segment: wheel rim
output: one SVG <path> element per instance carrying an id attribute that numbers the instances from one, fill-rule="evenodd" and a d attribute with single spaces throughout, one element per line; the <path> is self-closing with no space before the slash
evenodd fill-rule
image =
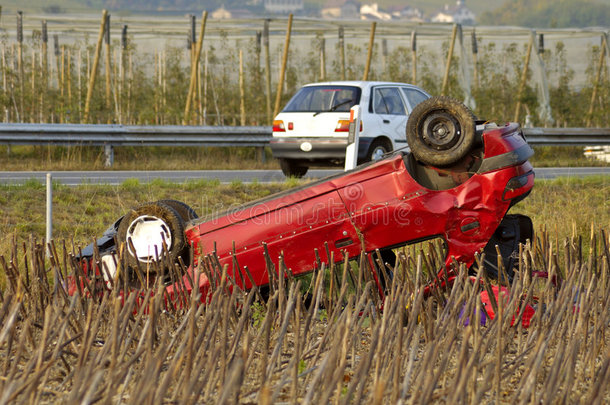
<path id="1" fill-rule="evenodd" d="M 371 155 L 371 161 L 376 161 L 381 159 L 385 153 L 387 153 L 384 147 L 382 146 L 377 146 L 373 151 Z"/>
<path id="2" fill-rule="evenodd" d="M 444 150 L 449 149 L 457 143 L 461 135 L 461 127 L 459 123 L 452 115 L 445 112 L 436 112 L 438 113 L 431 114 L 426 118 L 422 126 L 422 140 L 429 146 L 438 150 Z"/>
<path id="3" fill-rule="evenodd" d="M 172 243 L 172 234 L 168 225 L 161 218 L 150 215 L 142 215 L 133 220 L 127 229 L 126 238 L 127 241 L 131 240 L 131 244 L 128 243 L 128 249 L 130 254 L 142 263 L 150 263 L 156 260 L 157 256 L 161 256 L 163 252 L 163 241 L 170 250 Z"/>

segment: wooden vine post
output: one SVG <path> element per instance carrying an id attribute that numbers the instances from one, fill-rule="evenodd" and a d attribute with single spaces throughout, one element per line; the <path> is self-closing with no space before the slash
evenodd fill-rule
<path id="1" fill-rule="evenodd" d="M 412 31 L 411 38 L 412 60 L 412 84 L 417 84 L 417 35 L 415 31 Z"/>
<path id="2" fill-rule="evenodd" d="M 71 110 L 72 108 L 72 78 L 71 74 L 72 66 L 72 57 L 70 48 L 68 47 L 66 50 L 66 80 L 67 88 L 68 104 L 70 107 Z"/>
<path id="3" fill-rule="evenodd" d="M 106 93 L 105 95 L 106 107 L 109 110 L 111 106 L 111 58 L 110 35 L 110 17 L 109 13 L 106 17 L 104 36 L 106 63 L 105 64 Z M 108 118 L 110 122 L 110 114 Z"/>
<path id="4" fill-rule="evenodd" d="M 275 117 L 279 113 L 281 98 L 282 90 L 284 82 L 285 73 L 288 57 L 290 40 L 292 23 L 293 18 L 293 14 L 290 14 L 288 20 L 286 35 L 281 68 L 276 95 L 275 104 L 273 115 Z"/>
<path id="5" fill-rule="evenodd" d="M 597 91 L 600 81 L 604 63 L 606 48 L 606 36 L 602 34 L 602 37 L 600 53 L 597 72 L 596 73 L 596 77 L 593 88 L 591 98 L 590 104 L 587 116 L 587 120 L 586 125 L 588 128 L 591 124 L 594 110 L 595 100 L 597 96 Z"/>
<path id="6" fill-rule="evenodd" d="M 265 83 L 266 109 L 266 113 L 267 123 L 270 124 L 273 118 L 271 108 L 271 67 L 270 62 L 269 25 L 269 21 L 267 18 L 264 22 L 263 33 L 263 43 L 265 62 Z"/>
<path id="7" fill-rule="evenodd" d="M 21 121 L 24 121 L 24 78 L 23 55 L 23 12 L 18 10 L 17 15 L 17 50 L 18 54 L 17 58 L 19 87 L 20 91 L 19 98 L 19 111 L 18 113 Z"/>
<path id="8" fill-rule="evenodd" d="M 65 123 L 65 110 L 66 112 L 65 103 L 65 82 L 66 78 L 65 71 L 65 47 L 63 44 L 60 49 L 61 49 L 60 53 L 61 57 L 59 64 L 60 68 L 61 84 L 60 95 L 60 123 Z"/>
<path id="9" fill-rule="evenodd" d="M 102 13 L 101 24 L 94 58 L 93 65 L 91 69 L 85 104 L 85 107 L 83 119 L 84 123 L 89 123 L 90 104 L 93 93 L 93 88 L 94 88 L 101 50 L 105 27 L 107 19 L 107 10 L 104 9 Z"/>
<path id="10" fill-rule="evenodd" d="M 239 53 L 239 80 L 240 102 L 240 125 L 245 127 L 246 123 L 245 97 L 244 75 L 243 62 L 243 52 L 240 48 Z"/>
<path id="11" fill-rule="evenodd" d="M 340 58 L 340 74 L 341 80 L 346 80 L 345 54 L 344 37 L 344 29 L 341 25 L 338 30 L 338 43 Z"/>
<path id="12" fill-rule="evenodd" d="M 45 104 L 48 91 L 48 40 L 47 21 L 43 19 L 42 23 L 41 38 L 41 71 L 43 83 L 42 90 L 40 94 L 41 100 L 40 111 L 40 122 L 44 122 L 45 118 L 44 116 L 44 112 L 46 109 Z"/>
<path id="13" fill-rule="evenodd" d="M 320 80 L 323 81 L 326 79 L 326 65 L 325 44 L 325 38 L 321 36 L 319 44 L 320 48 Z"/>
<path id="14" fill-rule="evenodd" d="M 521 105 L 521 99 L 525 86 L 527 79 L 527 71 L 528 73 L 530 59 L 535 37 L 535 33 L 533 31 L 530 36 L 530 40 L 528 46 L 525 57 L 525 60 L 522 72 L 518 91 L 517 96 L 517 103 L 515 108 L 515 112 L 513 122 L 518 122 L 520 113 Z"/>
<path id="15" fill-rule="evenodd" d="M 370 35 L 369 42 L 367 57 L 364 72 L 362 81 L 363 80 L 364 81 L 368 80 L 369 73 L 370 69 L 370 65 L 372 57 L 374 44 L 376 26 L 376 22 L 372 22 L 371 25 Z"/>
<path id="16" fill-rule="evenodd" d="M 446 66 L 442 84 L 441 93 L 442 96 L 446 95 L 448 85 L 451 63 L 457 34 L 458 24 L 453 25 L 452 33 L 449 50 L 448 52 Z"/>
<path id="17" fill-rule="evenodd" d="M 473 77 L 474 87 L 476 91 L 478 88 L 478 83 L 479 79 L 478 74 L 478 47 L 476 35 L 476 31 L 473 29 L 471 37 L 472 52 L 473 58 Z"/>
<path id="18" fill-rule="evenodd" d="M 118 119 L 119 123 L 123 123 L 123 113 L 124 109 L 123 104 L 123 97 L 125 85 L 126 77 L 126 57 L 128 48 L 127 37 L 128 25 L 123 25 L 121 33 L 121 50 L 119 56 L 119 79 L 117 105 L 118 103 Z"/>
<path id="19" fill-rule="evenodd" d="M 201 53 L 205 30 L 208 12 L 204 10 L 202 14 L 201 30 L 199 38 L 197 42 L 197 47 L 195 53 L 195 57 L 193 63 L 191 63 L 191 75 L 189 88 L 187 96 L 184 117 L 183 121 L 183 125 L 187 125 L 189 121 L 189 117 L 191 106 L 192 99 L 196 89 L 197 80 L 198 64 Z"/>

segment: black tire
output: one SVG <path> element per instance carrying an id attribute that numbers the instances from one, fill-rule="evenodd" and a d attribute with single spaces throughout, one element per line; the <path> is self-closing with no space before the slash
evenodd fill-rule
<path id="1" fill-rule="evenodd" d="M 198 218 L 198 215 L 190 206 L 183 202 L 175 200 L 169 199 L 166 199 L 157 201 L 159 203 L 165 204 L 169 206 L 175 210 L 179 215 L 185 223 L 197 218 Z"/>
<path id="2" fill-rule="evenodd" d="M 188 253 L 188 246 L 186 242 L 184 231 L 184 221 L 175 209 L 167 204 L 159 202 L 144 204 L 128 212 L 122 219 L 117 232 L 117 237 L 119 245 L 125 244 L 125 251 L 127 264 L 133 267 L 138 266 L 145 267 L 156 262 L 156 255 L 159 255 L 159 263 L 161 270 L 165 268 L 164 264 L 167 260 L 172 263 L 176 262 L 179 257 L 186 258 Z M 159 237 L 152 240 L 157 247 L 156 251 L 147 252 L 155 248 L 147 247 L 144 253 L 144 246 L 148 246 L 143 239 L 133 241 L 139 232 L 144 232 L 148 230 L 153 231 L 159 230 Z M 169 256 L 164 258 L 161 240 L 165 240 Z M 132 244 L 127 240 L 132 239 Z M 160 237 L 163 232 L 164 236 Z"/>
<path id="3" fill-rule="evenodd" d="M 442 167 L 454 164 L 466 156 L 471 150 L 475 142 L 476 132 L 475 117 L 469 108 L 455 99 L 441 96 L 442 97 L 433 97 L 420 103 L 414 108 L 409 117 L 406 130 L 406 138 L 413 154 L 420 161 L 429 165 Z"/>
<path id="4" fill-rule="evenodd" d="M 388 142 L 382 139 L 375 139 L 371 144 L 368 150 L 367 155 L 367 161 L 372 161 L 381 160 L 382 156 L 391 151 L 391 145 L 388 145 Z"/>
<path id="5" fill-rule="evenodd" d="M 286 177 L 293 177 L 300 178 L 304 176 L 308 171 L 308 167 L 299 164 L 295 161 L 291 159 L 279 159 L 280 166 L 283 173 Z"/>
<path id="6" fill-rule="evenodd" d="M 485 247 L 483 251 L 485 254 L 484 265 L 488 277 L 493 280 L 507 284 L 512 284 L 515 274 L 515 269 L 517 269 L 519 264 L 518 253 L 519 255 L 519 244 L 526 244 L 528 239 L 533 241 L 533 225 L 531 219 L 525 215 L 517 214 L 510 214 L 505 216 Z M 507 279 L 501 274 L 498 265 L 497 249 L 499 249 L 502 259 L 502 265 L 505 270 Z M 470 268 L 471 275 L 476 275 L 478 268 L 476 261 Z"/>

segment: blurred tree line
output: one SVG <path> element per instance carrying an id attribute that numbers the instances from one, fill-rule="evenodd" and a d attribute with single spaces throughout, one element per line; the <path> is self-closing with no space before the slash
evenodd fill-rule
<path id="1" fill-rule="evenodd" d="M 476 20 L 480 22 L 485 21 L 487 25 L 512 25 L 532 27 L 562 28 L 573 27 L 607 26 L 610 21 L 610 5 L 593 0 L 507 0 L 500 8 L 483 14 Z"/>

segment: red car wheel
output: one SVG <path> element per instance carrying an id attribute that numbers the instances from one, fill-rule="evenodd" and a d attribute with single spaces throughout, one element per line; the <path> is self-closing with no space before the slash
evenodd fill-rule
<path id="1" fill-rule="evenodd" d="M 417 160 L 429 165 L 442 167 L 451 165 L 456 163 L 466 156 L 471 150 L 475 142 L 476 127 L 475 122 L 476 118 L 467 106 L 456 100 L 446 97 L 433 97 L 418 104 L 411 113 L 407 124 L 406 135 L 408 144 Z"/>

